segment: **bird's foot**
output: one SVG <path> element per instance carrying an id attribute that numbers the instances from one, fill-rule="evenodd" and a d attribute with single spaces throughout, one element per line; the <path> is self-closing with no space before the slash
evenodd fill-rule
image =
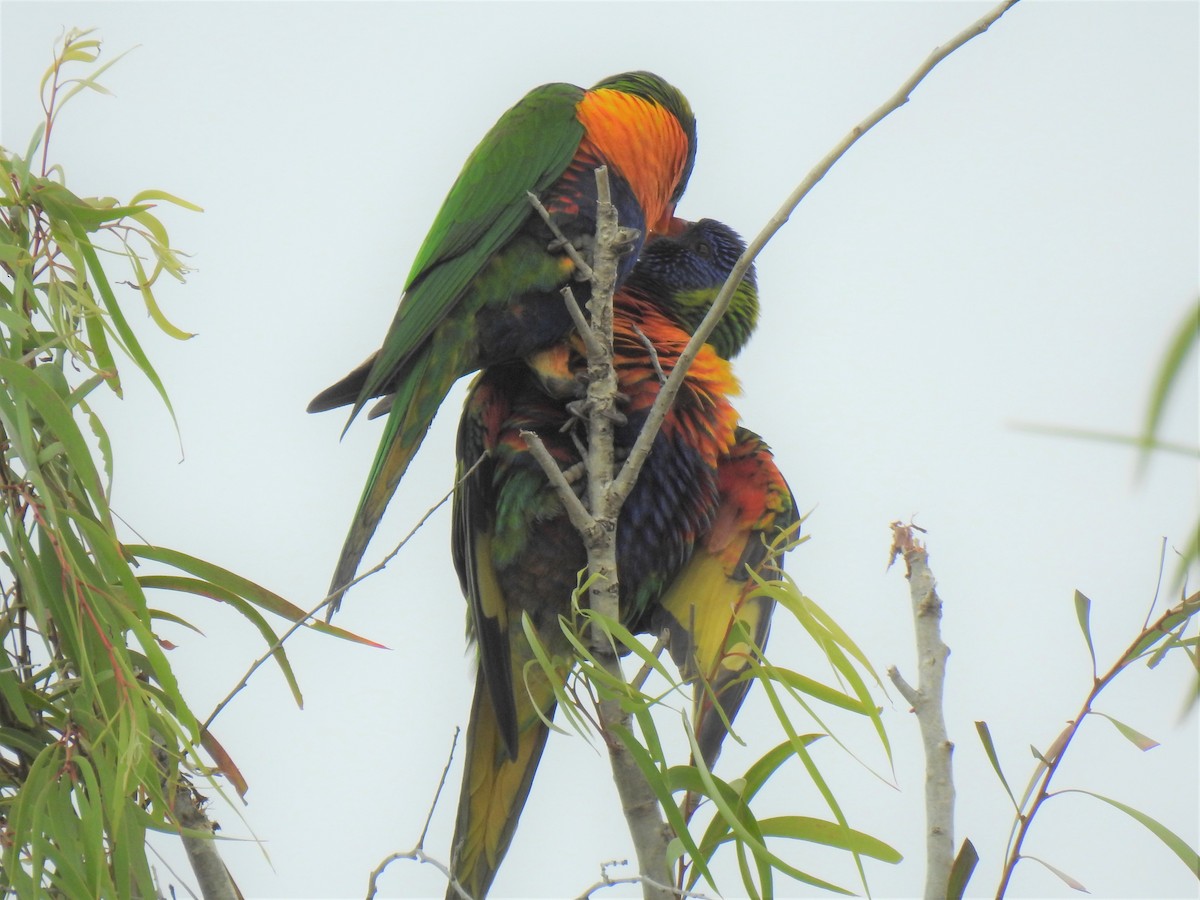
<path id="1" fill-rule="evenodd" d="M 563 427 L 562 431 L 569 431 L 577 421 L 587 421 L 595 407 L 595 402 L 590 397 L 566 403 L 566 408 L 572 416 Z M 621 426 L 627 424 L 628 417 L 613 405 L 602 408 L 601 415 L 616 425 Z M 617 404 L 623 402 L 628 403 L 628 399 L 618 394 Z"/>
<path id="2" fill-rule="evenodd" d="M 642 232 L 637 229 L 625 226 L 619 226 L 617 230 L 617 236 L 613 246 L 613 251 L 619 255 L 624 255 L 635 250 L 637 243 L 641 236 Z"/>

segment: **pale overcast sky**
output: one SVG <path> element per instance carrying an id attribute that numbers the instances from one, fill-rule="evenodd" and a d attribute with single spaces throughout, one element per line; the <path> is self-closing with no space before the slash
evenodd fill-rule
<path id="1" fill-rule="evenodd" d="M 1198 291 L 1198 4 L 1024 2 L 938 69 L 905 107 L 855 146 L 810 196 L 759 259 L 763 322 L 738 364 L 744 421 L 770 441 L 808 519 L 810 539 L 788 562 L 796 581 L 858 640 L 880 673 L 892 662 L 913 673 L 908 591 L 900 571 L 885 572 L 891 520 L 912 517 L 926 530 L 951 650 L 947 707 L 958 782 L 957 840 L 969 836 L 982 855 L 971 894 L 994 895 L 1013 809 L 976 740 L 974 720 L 987 720 L 1012 783 L 1018 786 L 1090 690 L 1090 667 L 1071 599 L 1076 588 L 1090 596 L 1097 655 L 1106 668 L 1138 632 L 1155 591 L 1161 542 L 1182 548 L 1197 517 L 1196 460 L 1158 456 L 1140 480 L 1127 448 L 1018 431 L 1018 422 L 1132 433 L 1139 427 L 1155 364 Z M 380 423 L 359 420 L 341 442 L 342 414 L 305 415 L 307 400 L 379 345 L 415 251 L 464 158 L 497 117 L 529 88 L 551 80 L 590 84 L 623 69 L 652 68 L 687 93 L 698 118 L 700 154 L 680 215 L 720 218 L 750 237 L 839 138 L 894 91 L 926 55 L 990 7 L 977 3 L 17 3 L 2 3 L 2 144 L 23 150 L 40 113 L 35 88 L 63 27 L 96 25 L 108 55 L 139 45 L 102 78 L 116 96 L 81 96 L 64 112 L 51 148 L 76 193 L 124 196 L 154 186 L 203 205 L 204 215 L 161 209 L 177 245 L 195 255 L 187 286 L 162 288 L 167 314 L 199 337 L 183 345 L 158 337 L 127 298 L 177 408 L 184 450 L 149 388 L 130 383 L 128 402 L 104 404 L 116 451 L 115 509 L 148 540 L 188 551 L 245 574 L 305 607 L 321 598 L 376 444 Z M 242 816 L 217 806 L 225 836 L 264 841 L 226 845 L 224 855 L 247 897 L 362 897 L 369 872 L 386 854 L 415 844 L 456 724 L 465 725 L 473 679 L 443 508 L 390 567 L 349 594 L 339 623 L 391 646 L 382 652 L 302 633 L 289 646 L 307 704 L 297 711 L 278 672 L 264 668 L 213 725 L 252 786 Z M 1100 718 L 1084 724 L 1058 785 L 1091 789 L 1141 808 L 1197 846 L 1199 745 L 1195 712 L 1180 721 L 1189 671 L 1180 658 L 1153 672 L 1130 671 L 1099 707 L 1164 744 L 1142 754 Z M 597 879 L 601 862 L 632 855 L 603 756 L 578 737 L 554 736 L 494 896 L 574 896 Z M 1077 793 L 1047 804 L 1025 849 L 1082 881 L 1096 896 L 1196 897 L 1197 879 L 1142 826 Z M 916 724 L 894 692 L 880 698 L 896 757 L 896 791 L 824 741 L 816 753 L 853 825 L 893 844 L 907 857 L 899 867 L 867 864 L 876 897 L 913 896 L 922 885 L 922 767 Z M 207 636 L 170 632 L 186 694 L 204 716 L 263 649 L 253 629 L 229 610 L 171 599 Z M 451 484 L 453 436 L 464 383 L 448 399 L 366 559 L 378 561 Z M 782 735 L 757 693 L 738 720 L 751 747 L 728 746 L 720 770 L 730 778 Z M 799 765 L 789 763 L 759 814 L 827 814 Z M 381 882 L 386 897 L 441 896 L 442 879 L 433 868 L 396 862 Z M 769 650 L 775 662 L 827 679 L 796 627 L 779 614 Z M 1168 440 L 1198 443 L 1195 358 L 1165 419 Z M 781 847 L 785 857 L 851 889 L 858 884 L 849 859 L 803 847 Z M 1009 896 L 1074 895 L 1045 868 L 1024 861 Z M 878 772 L 888 768 L 868 729 L 832 716 L 844 741 Z M 447 796 L 435 814 L 426 850 L 446 859 L 456 803 Z M 723 890 L 739 895 L 735 862 L 725 859 Z M 780 883 L 779 895 L 813 896 L 811 888 Z"/>

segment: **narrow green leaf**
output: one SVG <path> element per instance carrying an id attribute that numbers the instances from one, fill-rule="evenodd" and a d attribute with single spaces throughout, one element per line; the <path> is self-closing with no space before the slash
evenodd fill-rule
<path id="1" fill-rule="evenodd" d="M 970 839 L 964 839 L 954 860 L 948 880 L 946 894 L 947 900 L 962 900 L 968 883 L 980 858 Z"/>
<path id="2" fill-rule="evenodd" d="M 48 745 L 54 742 L 56 738 L 48 732 L 32 732 L 0 726 L 0 744 L 6 748 L 24 753 L 31 758 L 35 757 Z"/>
<path id="3" fill-rule="evenodd" d="M 1022 854 L 1022 858 L 1031 860 L 1039 863 L 1055 875 L 1071 888 L 1082 893 L 1090 893 L 1084 885 L 1072 877 L 1052 865 L 1037 857 Z"/>
<path id="4" fill-rule="evenodd" d="M 582 737 L 587 735 L 586 728 L 577 714 L 571 714 L 571 702 L 554 660 L 548 652 L 527 612 L 522 610 L 521 621 L 524 634 L 534 658 L 526 661 L 522 672 L 522 676 L 526 690 L 530 690 L 529 672 L 536 667 L 552 689 L 557 703 L 568 714 L 568 719 Z M 564 729 L 556 724 L 539 708 L 540 704 L 534 704 L 534 710 L 542 722 L 548 729 L 562 733 L 566 733 Z"/>
<path id="5" fill-rule="evenodd" d="M 31 186 L 31 199 L 53 216 L 89 232 L 95 231 L 105 224 L 118 220 L 132 213 L 146 210 L 146 206 L 121 206 L 114 204 L 105 206 L 89 203 L 75 195 L 61 183 L 43 178 Z"/>
<path id="6" fill-rule="evenodd" d="M 239 575 L 214 564 L 172 549 L 144 544 L 127 544 L 124 549 L 137 558 L 156 561 L 191 574 L 221 590 L 241 597 L 261 608 L 294 622 L 308 618 L 304 627 L 327 634 L 381 649 L 387 648 L 383 645 L 345 630 L 308 617 L 308 613 L 271 591 Z"/>
<path id="7" fill-rule="evenodd" d="M 203 208 L 168 192 L 152 189 L 148 189 L 139 192 L 129 200 L 129 206 L 141 205 L 152 201 L 164 201 L 191 211 L 203 213 Z"/>
<path id="8" fill-rule="evenodd" d="M 1190 351 L 1200 340 L 1200 299 L 1190 308 L 1171 339 L 1152 388 L 1140 439 L 1143 449 L 1139 462 L 1140 468 L 1144 469 L 1149 453 L 1149 449 L 1155 438 L 1169 397 L 1178 380 Z"/>
<path id="9" fill-rule="evenodd" d="M 612 730 L 628 751 L 654 793 L 672 829 L 682 844 L 693 865 L 693 874 L 700 875 L 717 891 L 717 887 L 707 864 L 708 857 L 702 854 L 697 847 L 678 806 L 672 796 L 671 784 L 676 766 L 664 773 L 660 770 L 643 745 L 624 727 L 616 724 Z"/>
<path id="10" fill-rule="evenodd" d="M 16 723 L 29 728 L 35 727 L 34 720 L 22 695 L 22 685 L 14 670 L 10 668 L 0 672 L 0 694 L 7 712 L 3 719 L 15 718 Z"/>
<path id="11" fill-rule="evenodd" d="M 86 315 L 84 319 L 84 328 L 97 368 L 105 373 L 107 385 L 119 399 L 124 396 L 115 358 L 104 321 L 100 315 Z"/>
<path id="12" fill-rule="evenodd" d="M 90 497 L 105 522 L 110 525 L 107 498 L 88 446 L 63 399 L 41 378 L 28 368 L 10 359 L 0 357 L 0 379 L 6 382 L 34 406 L 56 439 L 63 443 L 71 468 L 82 487 Z M 28 456 L 25 461 L 29 465 L 33 460 Z"/>
<path id="13" fill-rule="evenodd" d="M 603 620 L 603 625 L 607 633 L 613 637 L 620 645 L 638 657 L 644 665 L 649 667 L 672 686 L 678 685 L 676 680 L 662 662 L 658 655 L 653 653 L 636 637 L 626 628 L 617 621 L 605 619 L 593 610 L 587 609 L 581 609 L 581 614 L 587 623 Z"/>
<path id="14" fill-rule="evenodd" d="M 783 580 L 768 582 L 751 573 L 759 586 L 758 590 L 774 599 L 790 611 L 815 641 L 837 671 L 850 685 L 861 704 L 862 711 L 869 716 L 890 763 L 892 759 L 891 747 L 878 707 L 866 687 L 865 683 L 843 651 L 845 649 L 882 688 L 882 683 L 862 652 L 836 623 L 815 602 L 803 595 L 785 573 Z"/>
<path id="15" fill-rule="evenodd" d="M 1022 808 L 1017 804 L 1016 799 L 1002 771 L 989 729 L 985 721 L 976 721 L 975 725 L 986 754 L 993 768 L 1013 803 L 1015 809 L 1019 815 Z"/>
<path id="16" fill-rule="evenodd" d="M 813 782 L 842 827 L 849 828 L 843 812 L 827 783 L 807 750 L 807 744 L 795 730 L 783 706 L 771 680 L 765 679 L 761 683 L 776 716 L 797 755 L 800 759 Z M 797 880 L 835 892 L 849 894 L 849 891 L 803 873 L 771 854 L 761 842 L 755 842 L 749 832 L 738 828 L 738 823 L 720 797 L 713 796 L 713 800 L 730 823 L 736 835 L 746 841 L 756 856 L 764 853 L 774 866 Z M 695 759 L 699 760 L 699 750 L 693 732 L 688 728 L 688 736 Z M 860 857 L 855 853 L 855 862 L 862 880 L 866 881 Z M 701 763 L 698 768 L 708 784 L 711 778 Z"/>
<path id="17" fill-rule="evenodd" d="M 843 828 L 839 823 L 810 817 L 793 815 L 760 819 L 758 823 L 763 836 L 785 838 L 820 844 L 853 852 L 889 863 L 899 863 L 903 857 L 897 850 L 874 836 L 849 828 Z"/>
<path id="18" fill-rule="evenodd" d="M 774 747 L 753 763 L 743 776 L 744 787 L 742 793 L 745 802 L 751 800 L 767 782 L 772 774 L 788 759 L 794 756 L 796 751 L 792 741 L 787 740 Z M 799 741 L 805 748 L 826 736 L 822 734 L 806 734 L 800 736 Z"/>
<path id="19" fill-rule="evenodd" d="M 193 333 L 184 331 L 170 322 L 162 311 L 154 295 L 144 269 L 139 258 L 131 248 L 127 248 L 127 254 L 137 280 L 137 285 L 149 313 L 152 319 L 165 334 L 178 340 L 188 340 L 196 335 Z"/>
<path id="20" fill-rule="evenodd" d="M 298 706 L 303 707 L 303 696 L 285 650 L 282 646 L 276 647 L 278 636 L 272 627 L 252 605 L 240 595 L 208 581 L 171 575 L 140 575 L 137 580 L 145 590 L 160 589 L 206 597 L 223 602 L 243 615 L 258 630 L 268 647 L 275 647 L 271 654 L 284 677 Z M 164 667 L 169 671 L 170 667 L 164 660 Z"/>
<path id="21" fill-rule="evenodd" d="M 1086 641 L 1091 659 L 1093 677 L 1096 676 L 1097 668 L 1095 652 L 1092 637 L 1090 633 L 1090 612 L 1091 600 L 1076 588 L 1074 596 L 1074 602 L 1077 618 Z"/>
<path id="22" fill-rule="evenodd" d="M 755 885 L 746 852 L 747 848 L 745 842 L 739 840 L 735 842 L 737 864 L 744 888 L 745 888 L 747 900 L 761 900 L 762 894 Z"/>
<path id="23" fill-rule="evenodd" d="M 653 761 L 665 772 L 666 768 L 666 756 L 651 712 L 649 703 L 636 704 L 631 712 L 643 736 L 644 745 Z"/>
<path id="24" fill-rule="evenodd" d="M 1200 447 L 1155 439 L 1148 442 L 1143 441 L 1139 436 L 1099 430 L 1043 425 L 1032 423 L 1015 422 L 1011 427 L 1024 432 L 1050 436 L 1080 439 L 1152 451 L 1169 453 L 1195 459 L 1200 457 Z"/>
<path id="25" fill-rule="evenodd" d="M 863 715 L 870 715 L 870 709 L 864 707 L 861 699 L 849 696 L 843 692 L 794 671 L 777 667 L 768 668 L 769 674 L 790 687 L 824 702 Z"/>
<path id="26" fill-rule="evenodd" d="M 86 234 L 81 231 L 75 231 L 75 237 L 80 251 L 96 288 L 99 292 L 114 328 L 123 343 L 124 349 L 143 374 L 155 388 L 174 423 L 176 421 L 173 406 L 158 373 L 151 364 L 124 315 L 113 293 L 107 277 L 100 264 L 94 248 Z"/>
<path id="27" fill-rule="evenodd" d="M 19 175 L 19 182 L 24 186 L 28 178 L 30 167 L 30 162 L 34 157 L 36 152 L 41 145 L 45 132 L 46 124 L 44 120 L 37 124 L 27 148 L 26 154 L 22 157 L 17 159 L 15 168 Z"/>
<path id="28" fill-rule="evenodd" d="M 94 412 L 89 405 L 80 399 L 78 403 L 81 410 L 87 418 L 92 432 L 96 439 L 105 475 L 104 489 L 106 496 L 111 494 L 113 478 L 113 455 L 111 442 L 108 433 L 99 417 Z M 101 381 L 107 380 L 101 377 Z"/>
<path id="29" fill-rule="evenodd" d="M 199 635 L 204 636 L 204 632 L 200 629 L 180 616 L 167 610 L 157 609 L 151 608 L 149 612 L 151 619 L 172 622 L 188 629 Z"/>
<path id="30" fill-rule="evenodd" d="M 1110 721 L 1123 736 L 1141 750 L 1147 751 L 1160 745 L 1154 740 L 1107 714 L 1092 710 L 1091 713 Z"/>
<path id="31" fill-rule="evenodd" d="M 27 266 L 31 260 L 27 249 L 12 242 L 11 237 L 11 232 L 5 230 L 0 232 L 0 262 L 10 267 Z M 5 310 L 5 324 L 13 323 L 23 330 L 29 327 L 28 320 L 13 313 L 9 310 Z"/>
<path id="32" fill-rule="evenodd" d="M 798 589 L 789 577 L 784 583 L 791 586 L 814 617 L 818 621 L 826 628 L 837 643 L 851 655 L 882 689 L 883 683 L 865 654 L 833 618 L 818 604 Z"/>
<path id="33" fill-rule="evenodd" d="M 1059 793 L 1079 793 L 1091 796 L 1106 803 L 1123 812 L 1146 827 L 1173 852 L 1174 852 L 1195 876 L 1200 880 L 1200 854 L 1172 831 L 1145 813 L 1113 799 L 1090 791 L 1079 789 L 1065 789 Z"/>

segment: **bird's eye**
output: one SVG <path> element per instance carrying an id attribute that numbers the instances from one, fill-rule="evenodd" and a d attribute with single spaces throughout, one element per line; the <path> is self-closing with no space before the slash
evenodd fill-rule
<path id="1" fill-rule="evenodd" d="M 710 244 L 705 241 L 700 241 L 695 246 L 695 250 L 699 256 L 705 259 L 710 259 L 713 255 L 713 250 Z"/>

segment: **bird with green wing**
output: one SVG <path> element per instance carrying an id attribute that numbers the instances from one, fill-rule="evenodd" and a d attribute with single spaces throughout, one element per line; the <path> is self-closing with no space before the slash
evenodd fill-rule
<path id="1" fill-rule="evenodd" d="M 560 82 L 533 89 L 501 117 L 469 157 L 446 198 L 414 260 L 397 311 L 378 352 L 309 403 L 310 413 L 350 405 L 350 421 L 374 398 L 384 398 L 375 409 L 388 418 L 330 585 L 329 617 L 337 609 L 345 586 L 352 580 L 385 509 L 448 391 L 457 379 L 478 369 L 518 359 L 562 340 L 573 326 L 559 291 L 581 275 L 564 248 L 563 239 L 585 250 L 596 228 L 595 168 L 607 165 L 613 200 L 621 223 L 638 233 L 620 264 L 619 280 L 628 275 L 647 235 L 673 231 L 675 207 L 687 184 L 696 154 L 695 120 L 685 96 L 659 76 L 646 72 L 630 72 L 607 78 L 588 90 Z M 536 197 L 558 230 L 552 230 L 529 200 L 529 193 Z"/>
<path id="2" fill-rule="evenodd" d="M 458 884 L 474 899 L 485 896 L 510 843 L 545 744 L 565 670 L 551 677 L 536 659 L 521 618 L 524 614 L 549 655 L 569 661 L 571 648 L 559 625 L 559 616 L 569 616 L 578 574 L 588 564 L 584 546 L 522 433 L 535 432 L 582 499 L 581 446 L 571 431 L 571 373 L 580 367 L 579 339 L 574 337 L 521 361 L 487 368 L 472 384 L 460 423 L 457 450 L 460 481 L 454 496 L 453 557 L 469 607 L 468 628 L 479 657 L 451 867 Z M 773 604 L 756 590 L 749 570 L 772 578 L 776 561 L 767 546 L 796 523 L 791 495 L 765 444 L 739 425 L 731 399 L 739 391 L 727 360 L 741 349 L 757 320 L 757 294 L 753 271 L 738 285 L 731 308 L 693 363 L 618 520 L 617 547 L 622 622 L 634 631 L 661 633 L 685 677 L 711 685 L 696 688 L 693 716 L 702 754 L 710 767 L 750 684 L 741 677 L 751 660 L 750 642 L 764 644 Z M 717 221 L 704 220 L 650 241 L 614 301 L 614 362 L 625 420 L 613 427 L 617 456 L 629 452 L 668 374 L 745 247 L 735 233 Z"/>

